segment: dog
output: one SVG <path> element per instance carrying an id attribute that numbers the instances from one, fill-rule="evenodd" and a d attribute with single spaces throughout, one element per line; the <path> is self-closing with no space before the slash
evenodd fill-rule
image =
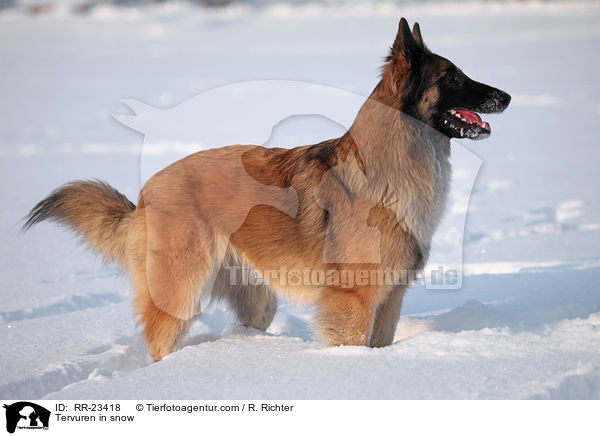
<path id="1" fill-rule="evenodd" d="M 71 228 L 108 262 L 115 262 L 130 275 L 135 292 L 134 305 L 151 356 L 157 361 L 177 348 L 190 327 L 203 296 L 226 300 L 242 325 L 266 331 L 275 315 L 278 295 L 316 307 L 316 334 L 327 346 L 348 345 L 383 347 L 392 343 L 404 295 L 415 275 L 406 275 L 407 280 L 381 280 L 380 271 L 421 272 L 428 259 L 432 237 L 443 215 L 451 177 L 450 138 L 483 139 L 491 134 L 490 125 L 477 114 L 502 112 L 510 103 L 510 94 L 470 79 L 450 61 L 431 52 L 424 43 L 418 23 L 411 29 L 404 17 L 382 69 L 381 80 L 360 109 L 351 127 L 341 137 L 291 149 L 238 145 L 202 151 L 183 158 L 155 174 L 141 189 L 137 207 L 115 189 L 100 181 L 76 181 L 60 187 L 36 205 L 27 216 L 24 229 L 49 219 Z M 232 279 L 235 267 L 258 272 L 260 280 L 242 283 Z"/>

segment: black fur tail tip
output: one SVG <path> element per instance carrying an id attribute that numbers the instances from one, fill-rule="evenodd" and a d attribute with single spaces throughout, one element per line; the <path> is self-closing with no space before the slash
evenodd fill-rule
<path id="1" fill-rule="evenodd" d="M 20 232 L 25 232 L 35 225 L 43 221 L 50 219 L 58 219 L 55 214 L 57 210 L 61 205 L 63 201 L 61 193 L 62 187 L 55 190 L 47 197 L 37 203 L 23 219 L 26 220 L 20 229 Z"/>

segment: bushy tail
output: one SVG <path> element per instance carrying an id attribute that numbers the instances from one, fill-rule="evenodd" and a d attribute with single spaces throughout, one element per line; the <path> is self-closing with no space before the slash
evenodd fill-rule
<path id="1" fill-rule="evenodd" d="M 124 268 L 128 224 L 131 214 L 135 210 L 135 206 L 123 195 L 109 185 L 101 181 L 77 181 L 68 183 L 55 190 L 47 197 L 41 201 L 30 211 L 22 228 L 24 232 L 34 225 L 45 220 L 55 221 L 72 229 L 95 250 L 104 256 L 106 262 L 116 261 Z"/>

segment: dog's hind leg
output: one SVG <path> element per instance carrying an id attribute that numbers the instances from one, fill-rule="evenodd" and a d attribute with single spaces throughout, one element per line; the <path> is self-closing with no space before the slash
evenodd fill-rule
<path id="1" fill-rule="evenodd" d="M 401 286 L 392 290 L 384 301 L 377 308 L 374 324 L 369 344 L 370 347 L 384 347 L 390 345 L 393 341 L 394 336 L 398 319 L 399 319 L 403 298 L 407 287 Z"/>
<path id="2" fill-rule="evenodd" d="M 271 288 L 265 284 L 245 284 L 239 274 L 225 274 L 222 268 L 219 275 L 218 284 L 213 291 L 213 297 L 226 300 L 231 310 L 233 310 L 238 320 L 242 325 L 265 331 L 271 323 L 275 315 L 277 308 L 277 299 Z M 240 268 L 236 266 L 233 268 Z"/>
<path id="3" fill-rule="evenodd" d="M 172 315 L 159 308 L 154 302 L 150 294 L 147 290 L 143 290 L 142 280 L 136 280 L 137 284 L 136 287 L 135 306 L 136 312 L 139 316 L 139 323 L 143 325 L 143 334 L 152 358 L 156 361 L 160 360 L 166 355 L 175 350 L 192 325 L 193 318 L 183 319 Z"/>
<path id="4" fill-rule="evenodd" d="M 265 331 L 271 323 L 277 310 L 277 301 L 276 297 L 268 286 L 264 285 L 242 285 L 240 286 L 233 286 L 228 293 L 226 298 L 231 308 L 235 313 L 237 318 L 242 325 Z"/>
<path id="5" fill-rule="evenodd" d="M 145 219 L 139 219 L 133 224 L 138 226 L 129 246 L 128 264 L 136 294 L 134 300 L 135 307 L 150 354 L 156 360 L 160 360 L 167 354 L 175 350 L 190 328 L 194 318 L 199 312 L 199 302 L 202 291 L 206 288 L 215 263 L 214 253 L 216 249 L 211 237 L 200 226 L 178 227 L 163 225 L 159 227 L 160 232 L 145 231 Z"/>

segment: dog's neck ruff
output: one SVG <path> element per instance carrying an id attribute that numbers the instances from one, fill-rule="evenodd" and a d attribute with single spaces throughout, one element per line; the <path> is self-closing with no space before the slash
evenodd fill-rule
<path id="1" fill-rule="evenodd" d="M 337 147 L 355 149 L 365 173 L 340 169 L 339 177 L 346 185 L 348 190 L 358 196 L 366 197 L 394 211 L 403 228 L 415 237 L 419 243 L 425 259 L 428 255 L 432 236 L 443 214 L 450 183 L 451 168 L 449 160 L 450 154 L 450 139 L 436 130 L 413 118 L 388 106 L 369 99 L 359 113 L 351 128 L 340 140 Z"/>

